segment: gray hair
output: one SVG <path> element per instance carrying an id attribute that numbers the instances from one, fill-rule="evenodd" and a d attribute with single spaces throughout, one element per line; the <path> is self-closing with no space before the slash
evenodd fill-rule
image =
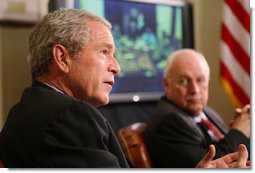
<path id="1" fill-rule="evenodd" d="M 184 53 L 189 52 L 194 54 L 194 53 L 198 55 L 200 57 L 201 57 L 202 62 L 204 63 L 207 71 L 208 71 L 208 75 L 210 75 L 210 69 L 205 57 L 204 56 L 202 53 L 195 50 L 194 49 L 184 48 L 185 49 L 181 49 L 176 51 L 169 55 L 168 60 L 167 58 L 167 63 L 164 73 L 164 78 L 167 78 L 172 67 L 172 63 L 175 59 L 179 57 Z"/>
<path id="2" fill-rule="evenodd" d="M 61 9 L 45 15 L 43 19 L 35 25 L 29 38 L 28 53 L 28 58 L 27 56 L 28 63 L 33 80 L 37 77 L 48 72 L 49 68 L 53 58 L 51 52 L 54 45 L 59 44 L 63 45 L 67 49 L 71 56 L 76 57 L 78 56 L 81 49 L 86 46 L 89 40 L 90 34 L 90 29 L 88 26 L 88 22 L 95 21 L 101 22 L 103 24 L 110 30 L 112 25 L 105 19 L 88 12 L 84 10 L 74 9 Z"/>

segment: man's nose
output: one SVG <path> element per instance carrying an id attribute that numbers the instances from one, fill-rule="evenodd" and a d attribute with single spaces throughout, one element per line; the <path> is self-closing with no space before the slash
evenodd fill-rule
<path id="1" fill-rule="evenodd" d="M 110 64 L 109 65 L 108 70 L 114 74 L 115 75 L 119 74 L 121 70 L 120 66 L 115 58 L 112 58 L 112 60 Z"/>
<path id="2" fill-rule="evenodd" d="M 196 81 L 192 81 L 190 84 L 190 90 L 195 93 L 199 92 L 200 91 L 200 87 L 198 83 Z"/>

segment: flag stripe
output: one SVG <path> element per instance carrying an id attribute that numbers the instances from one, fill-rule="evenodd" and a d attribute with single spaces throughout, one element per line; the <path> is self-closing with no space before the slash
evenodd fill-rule
<path id="1" fill-rule="evenodd" d="M 223 40 L 229 47 L 235 58 L 241 65 L 246 71 L 249 75 L 250 73 L 250 62 L 249 55 L 246 54 L 246 53 L 238 43 L 232 36 L 229 31 L 228 28 L 227 29 L 223 23 L 222 25 L 222 32 L 221 36 Z"/>
<path id="2" fill-rule="evenodd" d="M 241 105 L 243 105 L 234 93 L 232 89 L 231 85 L 228 80 L 224 79 L 226 78 L 221 77 L 220 80 L 221 83 L 224 89 L 226 90 L 227 94 L 229 94 L 232 102 L 234 106 L 239 107 L 239 108 L 244 106 Z"/>
<path id="3" fill-rule="evenodd" d="M 221 45 L 221 50 L 222 48 L 221 55 L 221 63 L 224 63 L 230 74 L 231 72 L 233 80 L 235 80 L 238 85 L 243 89 L 244 93 L 248 96 L 250 95 L 250 75 L 246 73 L 246 72 L 235 59 L 231 51 L 227 45 L 222 40 Z"/>
<path id="4" fill-rule="evenodd" d="M 232 88 L 232 92 L 233 92 L 232 94 L 236 95 L 236 96 L 241 102 L 243 107 L 245 104 L 249 104 L 250 100 L 249 102 L 249 97 L 247 96 L 246 95 L 236 82 L 234 81 L 231 74 L 226 67 L 224 63 L 219 64 L 221 65 L 221 73 L 224 77 L 223 78 L 227 80 L 231 86 Z"/>
<path id="5" fill-rule="evenodd" d="M 239 4 L 242 5 L 244 9 L 246 12 L 246 14 L 247 12 L 249 16 L 250 14 L 250 0 L 241 0 L 244 2 Z"/>
<path id="6" fill-rule="evenodd" d="M 250 40 L 250 19 L 249 0 L 224 0 L 223 9 L 223 15 L 221 27 L 221 46 L 220 69 L 220 80 L 222 85 L 226 91 L 230 96 L 234 106 L 243 106 L 250 103 Z"/>
<path id="7" fill-rule="evenodd" d="M 250 33 L 246 31 L 242 24 L 239 21 L 229 7 L 225 4 L 223 7 L 224 9 L 223 22 L 224 24 L 228 29 L 231 34 L 240 45 L 245 51 L 248 55 L 250 52 Z"/>
<path id="8" fill-rule="evenodd" d="M 225 0 L 225 2 L 231 9 L 240 22 L 241 23 L 242 23 L 245 28 L 249 33 L 250 31 L 250 18 L 249 13 L 247 13 L 245 9 L 243 7 L 238 1 L 232 0 Z"/>

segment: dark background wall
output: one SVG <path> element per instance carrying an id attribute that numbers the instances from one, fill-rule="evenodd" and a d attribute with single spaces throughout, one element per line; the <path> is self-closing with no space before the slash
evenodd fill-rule
<path id="1" fill-rule="evenodd" d="M 146 122 L 156 104 L 156 101 L 152 101 L 148 102 L 138 102 L 128 103 L 110 104 L 99 108 L 99 110 L 109 121 L 112 126 L 112 127 L 116 134 L 120 128 L 124 127 L 136 122 Z"/>

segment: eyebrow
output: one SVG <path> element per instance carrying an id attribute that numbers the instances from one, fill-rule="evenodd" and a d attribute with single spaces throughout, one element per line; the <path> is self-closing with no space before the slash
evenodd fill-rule
<path id="1" fill-rule="evenodd" d="M 101 44 L 97 44 L 97 46 L 98 48 L 103 47 L 105 47 L 109 49 L 113 49 L 115 53 L 117 50 L 117 48 L 111 44 L 107 43 L 99 43 Z"/>
<path id="2" fill-rule="evenodd" d="M 186 74 L 182 74 L 178 76 L 176 77 L 178 78 L 191 78 Z"/>

